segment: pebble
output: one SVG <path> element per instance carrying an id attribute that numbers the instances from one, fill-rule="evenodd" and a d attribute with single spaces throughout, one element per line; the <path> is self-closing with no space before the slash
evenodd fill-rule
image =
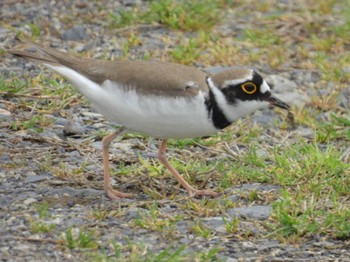
<path id="1" fill-rule="evenodd" d="M 223 210 L 229 218 L 239 216 L 239 229 L 250 233 L 251 237 L 228 235 L 220 213 L 206 217 L 199 210 L 197 219 L 214 234 L 207 240 L 193 231 L 192 210 L 180 208 L 177 202 L 172 209 L 159 202 L 157 221 L 177 215 L 182 216 L 180 220 L 168 227 L 169 231 L 156 231 L 131 225 L 135 219 L 144 219 L 152 223 L 153 215 L 149 209 L 150 197 L 142 195 L 135 199 L 117 202 L 106 198 L 102 182 L 79 180 L 86 177 L 86 173 L 101 173 L 102 160 L 100 150 L 102 141 L 96 141 L 86 148 L 84 140 L 75 138 L 88 136 L 99 130 L 111 131 L 110 125 L 101 114 L 74 102 L 56 114 L 44 116 L 54 123 L 38 136 L 52 142 L 38 143 L 32 140 L 32 134 L 26 130 L 15 132 L 5 127 L 0 126 L 0 221 L 0 245 L 1 261 L 82 261 L 98 259 L 106 254 L 108 259 L 114 260 L 115 251 L 111 246 L 113 242 L 120 246 L 121 258 L 128 252 L 143 252 L 140 259 L 159 258 L 165 247 L 171 246 L 165 255 L 184 245 L 184 253 L 203 254 L 199 259 L 210 261 L 206 256 L 213 247 L 219 247 L 218 255 L 210 260 L 235 261 L 311 261 L 333 261 L 342 256 L 338 261 L 347 261 L 348 249 L 344 241 L 321 241 L 322 236 L 312 242 L 302 241 L 296 246 L 269 238 L 263 239 L 258 220 L 267 220 L 272 208 L 268 206 L 245 206 Z M 155 52 L 160 49 L 167 49 L 173 40 L 180 39 L 182 32 L 171 33 L 165 26 L 155 29 L 134 30 L 131 34 L 109 34 L 107 30 L 109 17 L 103 15 L 103 11 L 112 12 L 131 6 L 142 8 L 147 1 L 136 0 L 108 1 L 18 1 L 12 4 L 1 4 L 2 18 L 12 29 L 0 28 L 0 43 L 2 50 L 14 45 L 15 32 L 23 32 L 31 36 L 30 22 L 40 27 L 39 41 L 50 35 L 49 43 L 54 47 L 86 52 L 92 57 L 108 59 L 124 53 L 120 45 L 134 37 L 142 43 L 130 48 L 129 52 L 135 55 L 135 59 L 142 58 L 144 52 Z M 311 95 L 328 95 L 335 83 L 314 88 L 323 76 L 315 70 L 305 70 L 293 69 L 288 62 L 281 66 L 283 73 L 277 75 L 275 70 L 264 68 L 265 61 L 259 61 L 256 66 L 264 75 L 278 97 L 295 106 L 307 102 Z M 70 250 L 54 243 L 29 241 L 18 241 L 15 237 L 59 240 L 64 238 L 64 232 L 72 226 L 75 238 L 82 232 L 94 232 L 93 237 L 100 244 L 97 250 Z M 256 19 L 264 15 L 275 15 L 270 11 L 263 13 L 255 10 L 253 15 L 249 15 L 242 21 L 228 13 L 228 19 L 217 28 L 219 37 L 231 36 L 235 39 L 244 39 L 248 25 L 254 28 Z M 21 76 L 24 69 L 36 81 L 43 70 L 32 63 L 10 58 L 5 55 L 0 63 L 1 74 L 5 79 L 13 74 Z M 225 191 L 226 195 L 221 203 L 244 204 L 237 191 L 268 191 L 278 195 L 279 186 L 259 184 L 244 184 Z M 111 158 L 122 155 L 135 155 L 133 150 L 138 143 L 138 139 L 112 143 Z M 267 128 L 277 119 L 272 109 L 253 114 L 251 119 Z M 55 225 L 53 232 L 45 234 L 32 234 L 30 223 L 37 221 Z M 8 109 L 6 103 L 0 103 L 0 120 L 11 121 L 20 113 Z M 347 112 L 349 108 L 349 87 L 344 87 L 335 100 Z M 51 154 L 51 163 L 63 173 L 40 170 L 46 152 Z M 304 126 L 299 126 L 292 135 L 313 139 L 315 133 Z M 145 145 L 149 150 L 140 150 L 140 157 L 154 157 L 159 144 L 153 143 Z M 34 204 L 48 202 L 48 214 L 39 220 Z M 215 66 L 204 70 L 214 73 L 230 68 L 229 66 Z M 283 0 L 278 2 L 282 11 L 296 7 Z M 90 212 L 99 209 L 107 217 L 95 218 Z M 33 146 L 44 148 L 34 154 L 27 149 Z M 257 143 L 267 139 L 263 129 Z M 52 140 L 62 143 L 72 143 L 72 147 L 57 145 Z M 104 18 L 95 23 L 94 18 L 95 13 Z M 136 170 L 133 179 L 139 179 L 138 174 L 146 170 Z M 66 24 L 61 14 L 73 19 Z M 261 49 L 248 47 L 252 53 L 258 53 Z M 264 158 L 266 151 L 258 149 L 259 156 Z M 84 174 L 74 174 L 75 169 L 83 170 Z M 19 102 L 17 98 L 7 100 L 13 103 Z M 350 72 L 346 65 L 341 71 Z M 112 181 L 119 182 L 112 173 Z M 194 39 L 195 33 L 186 33 Z M 322 112 L 319 120 L 325 119 Z M 3 147 L 12 150 L 3 152 Z M 91 21 L 83 21 L 82 17 Z M 74 118 L 67 120 L 67 116 Z"/>
<path id="2" fill-rule="evenodd" d="M 77 119 L 73 119 L 75 120 L 70 120 L 66 122 L 64 127 L 63 132 L 65 136 L 79 136 L 85 133 L 85 127 L 81 120 Z"/>
<path id="3" fill-rule="evenodd" d="M 265 114 L 254 114 L 252 118 L 252 122 L 256 123 L 263 126 L 267 126 L 273 124 L 276 119 L 276 115 L 272 112 L 274 111 L 269 110 L 269 111 L 263 113 Z"/>
<path id="4" fill-rule="evenodd" d="M 31 198 L 27 198 L 27 199 L 23 201 L 23 204 L 27 206 L 28 206 L 34 203 L 38 202 L 37 199 Z"/>
<path id="5" fill-rule="evenodd" d="M 349 74 L 350 74 L 350 66 L 344 66 L 342 69 L 343 72 Z"/>
<path id="6" fill-rule="evenodd" d="M 342 89 L 337 97 L 337 99 L 339 102 L 340 106 L 344 107 L 346 109 L 350 110 L 350 85 L 349 87 Z"/>
<path id="7" fill-rule="evenodd" d="M 101 114 L 96 112 L 87 111 L 84 111 L 80 114 L 83 116 L 89 119 L 93 119 L 98 120 L 98 119 L 102 119 L 106 118 Z M 96 123 L 99 124 L 101 123 Z"/>
<path id="8" fill-rule="evenodd" d="M 248 219 L 252 219 L 263 220 L 269 218 L 272 208 L 269 206 L 263 206 L 255 205 L 257 206 L 243 207 L 227 209 L 226 212 L 229 215 L 235 217 L 240 217 Z"/>
<path id="9" fill-rule="evenodd" d="M 206 226 L 212 230 L 218 233 L 225 233 L 227 232 L 225 226 L 224 227 L 224 222 L 222 218 L 223 217 L 212 217 L 208 218 L 202 218 L 201 220 L 205 226 Z"/>
<path id="10" fill-rule="evenodd" d="M 294 134 L 298 136 L 301 136 L 306 138 L 310 138 L 310 139 L 314 137 L 315 133 L 314 130 L 310 129 L 311 128 L 303 127 L 299 126 L 296 130 L 293 131 L 293 135 Z"/>
<path id="11" fill-rule="evenodd" d="M 328 241 L 324 241 L 320 242 L 317 242 L 313 243 L 313 246 L 328 248 L 333 248 L 331 247 L 337 246 L 333 243 Z"/>
<path id="12" fill-rule="evenodd" d="M 148 209 L 140 208 L 130 208 L 125 214 L 124 216 L 128 219 L 126 220 L 139 219 L 141 218 L 141 216 L 147 215 L 145 216 L 149 215 L 150 211 Z"/>
<path id="13" fill-rule="evenodd" d="M 57 133 L 52 131 L 47 131 L 47 130 L 45 131 L 40 133 L 39 136 L 43 137 L 44 138 L 57 140 L 55 141 L 59 142 L 57 141 L 62 141 L 62 140 L 58 135 Z"/>
<path id="14" fill-rule="evenodd" d="M 316 83 L 320 81 L 321 75 L 317 71 L 307 70 L 296 69 L 291 71 L 290 80 L 295 82 L 298 86 L 303 84 L 304 83 Z"/>
<path id="15" fill-rule="evenodd" d="M 82 25 L 74 25 L 72 28 L 65 30 L 62 31 L 61 35 L 61 39 L 65 41 L 72 41 L 87 40 L 90 38 L 85 27 Z"/>
<path id="16" fill-rule="evenodd" d="M 228 197 L 227 195 L 227 200 L 232 201 L 230 202 L 235 202 L 239 201 L 240 196 L 238 195 L 229 195 Z"/>
<path id="17" fill-rule="evenodd" d="M 0 121 L 3 121 L 12 119 L 12 115 L 11 112 L 7 111 L 8 110 L 2 109 L 0 107 Z"/>
<path id="18" fill-rule="evenodd" d="M 6 153 L 2 153 L 0 156 L 0 162 L 5 163 L 10 162 L 12 161 L 10 155 Z"/>
<path id="19" fill-rule="evenodd" d="M 48 172 L 44 172 L 46 173 L 43 173 L 39 175 L 33 174 L 35 175 L 29 175 L 25 178 L 24 182 L 27 183 L 34 183 L 39 182 L 50 179 L 51 178 L 51 174 Z"/>
<path id="20" fill-rule="evenodd" d="M 258 183 L 254 183 L 252 184 L 243 184 L 241 187 L 242 190 L 253 191 L 278 191 L 280 188 L 280 186 L 271 185 L 267 185 Z"/>
<path id="21" fill-rule="evenodd" d="M 273 92 L 281 93 L 282 92 L 289 92 L 297 89 L 297 84 L 289 79 L 284 77 L 280 75 L 276 75 L 270 74 L 272 75 L 267 75 L 265 78 L 266 81 L 269 85 Z"/>
<path id="22" fill-rule="evenodd" d="M 177 231 L 181 234 L 186 234 L 188 230 L 189 224 L 188 226 L 188 222 L 184 220 L 181 220 L 177 222 L 175 226 L 176 230 Z M 187 237 L 186 239 L 188 240 Z"/>
<path id="23" fill-rule="evenodd" d="M 6 178 L 6 176 L 5 172 L 0 172 L 0 178 L 2 179 Z"/>

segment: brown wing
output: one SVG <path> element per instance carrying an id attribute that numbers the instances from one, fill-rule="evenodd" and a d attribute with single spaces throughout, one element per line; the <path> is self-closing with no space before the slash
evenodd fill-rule
<path id="1" fill-rule="evenodd" d="M 68 67 L 82 74 L 91 80 L 101 84 L 107 80 L 113 81 L 125 85 L 126 88 L 135 89 L 141 93 L 172 96 L 192 96 L 197 94 L 199 90 L 207 92 L 208 88 L 206 82 L 207 74 L 195 68 L 173 63 L 150 61 L 106 61 L 100 60 L 79 58 L 52 48 L 43 47 L 41 45 L 29 42 L 25 45 L 15 49 L 8 51 L 15 55 L 38 61 L 43 63 L 60 64 Z"/>
<path id="2" fill-rule="evenodd" d="M 130 88 L 134 88 L 141 93 L 145 92 L 160 95 L 189 96 L 196 95 L 199 90 L 207 91 L 206 74 L 198 69 L 177 64 L 171 63 L 151 61 L 98 61 L 97 65 L 95 61 L 85 67 L 83 74 L 96 82 L 101 83 L 107 79 L 119 83 L 124 84 Z"/>

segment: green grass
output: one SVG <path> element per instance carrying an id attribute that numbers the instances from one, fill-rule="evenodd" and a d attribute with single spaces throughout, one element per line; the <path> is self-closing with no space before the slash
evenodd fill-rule
<path id="1" fill-rule="evenodd" d="M 31 233 L 36 234 L 38 233 L 43 234 L 50 234 L 55 229 L 56 225 L 52 223 L 44 222 L 45 218 L 49 217 L 48 214 L 48 203 L 44 202 L 39 204 L 34 205 L 35 211 L 37 212 L 38 218 L 39 219 L 35 219 L 32 217 L 29 218 Z"/>
<path id="2" fill-rule="evenodd" d="M 210 239 L 214 237 L 215 234 L 211 231 L 211 229 L 204 225 L 201 221 L 197 220 L 195 220 L 192 225 L 192 227 L 190 231 L 192 233 L 198 237 L 202 237 L 206 239 Z"/>
<path id="3" fill-rule="evenodd" d="M 225 228 L 227 232 L 227 233 L 231 233 L 233 234 L 237 232 L 239 223 L 239 219 L 238 218 L 234 218 L 230 220 L 229 220 L 224 217 L 222 217 L 222 219 L 224 223 Z"/>
<path id="4" fill-rule="evenodd" d="M 176 224 L 183 220 L 190 224 L 186 233 L 198 239 L 213 240 L 220 238 L 254 241 L 263 237 L 301 245 L 320 236 L 322 240 L 331 241 L 335 240 L 350 241 L 350 168 L 348 151 L 350 140 L 350 114 L 345 107 L 340 105 L 341 94 L 346 95 L 350 82 L 349 66 L 350 56 L 348 51 L 350 22 L 349 1 L 305 1 L 302 6 L 295 6 L 292 10 L 280 9 L 271 2 L 255 1 L 237 1 L 233 7 L 228 1 L 184 1 L 163 0 L 149 2 L 143 11 L 137 6 L 119 11 L 101 10 L 106 14 L 111 12 L 109 18 L 110 28 L 121 28 L 131 26 L 160 24 L 168 30 L 160 39 L 165 45 L 164 49 L 138 53 L 138 48 L 145 41 L 141 34 L 129 33 L 120 45 L 122 52 L 120 59 L 132 59 L 139 57 L 146 59 L 163 59 L 185 64 L 197 63 L 206 66 L 222 66 L 241 65 L 262 68 L 266 71 L 281 75 L 296 70 L 319 73 L 320 81 L 303 83 L 297 89 L 313 95 L 310 100 L 292 109 L 299 129 L 291 132 L 284 113 L 275 109 L 276 122 L 273 129 L 251 124 L 250 119 L 242 119 L 224 131 L 207 138 L 176 140 L 170 139 L 168 143 L 168 158 L 171 163 L 194 188 L 212 187 L 216 192 L 237 195 L 237 201 L 232 201 L 224 194 L 216 199 L 188 199 L 169 172 L 155 159 L 140 156 L 114 160 L 111 164 L 111 175 L 119 187 L 130 179 L 134 192 L 148 195 L 149 199 L 94 206 L 85 213 L 90 229 L 80 225 L 69 229 L 45 221 L 52 214 L 50 204 L 40 204 L 33 207 L 39 219 L 29 219 L 28 227 L 33 234 L 49 236 L 58 241 L 58 246 L 71 252 L 83 252 L 96 261 L 213 261 L 224 247 L 208 247 L 196 252 L 175 242 L 183 236 L 176 232 Z M 13 116 L 13 120 L 1 122 L 1 128 L 10 133 L 29 131 L 40 132 L 50 128 L 53 124 L 47 114 L 58 114 L 64 118 L 66 110 L 80 104 L 87 106 L 87 102 L 74 88 L 61 78 L 46 72 L 35 77 L 28 76 L 0 78 L 0 99 Z M 137 233 L 141 231 L 167 240 L 164 247 L 152 251 L 145 243 L 134 240 L 125 245 L 117 238 L 108 236 L 101 245 L 99 238 L 110 229 L 103 229 L 104 222 L 117 218 L 122 226 L 129 227 Z M 40 171 L 53 170 L 56 179 L 76 178 L 85 174 L 85 166 L 93 159 L 99 166 L 100 152 L 86 145 L 79 145 L 84 147 L 86 160 L 80 168 L 66 167 L 57 154 L 50 150 L 48 159 L 38 159 Z M 273 210 L 268 220 L 254 222 L 260 233 L 253 235 L 240 219 L 225 217 L 225 211 L 230 208 L 250 206 L 255 204 L 270 205 Z M 149 139 L 137 134 L 125 134 L 122 140 L 133 141 L 132 150 L 147 150 L 157 153 Z M 225 233 L 215 233 L 200 220 L 204 217 L 223 217 Z M 0 165 L 5 172 L 19 169 L 21 173 L 26 166 L 25 157 L 18 153 L 15 160 Z M 277 191 L 242 190 L 240 185 L 258 183 L 277 186 Z M 140 213 L 138 218 L 126 222 L 124 214 L 128 209 L 136 206 L 148 209 L 148 213 Z M 225 21 L 225 14 L 231 14 L 238 21 L 247 21 L 245 28 L 236 28 L 231 21 Z M 231 23 L 232 32 L 225 35 L 215 29 L 215 25 Z M 164 214 L 159 210 L 166 205 L 174 206 L 180 215 Z M 44 33 L 40 26 L 31 23 L 30 30 L 33 36 Z M 102 129 L 90 136 L 99 141 L 107 133 Z M 301 128 L 308 130 L 312 135 L 304 136 Z M 0 140 L 0 146 L 6 147 L 8 141 Z M 77 183 L 70 186 L 91 186 Z M 53 167 L 54 159 L 60 163 Z M 96 182 L 102 190 L 101 181 Z M 66 151 L 73 150 L 67 145 Z"/>
<path id="5" fill-rule="evenodd" d="M 338 238 L 350 238 L 349 231 L 346 226 L 350 218 L 348 210 L 342 203 L 349 201 L 348 193 L 350 189 L 350 164 L 339 160 L 343 151 L 338 149 L 333 145 L 323 146 L 312 143 L 300 143 L 289 148 L 276 151 L 275 158 L 277 164 L 275 168 L 271 173 L 276 180 L 277 184 L 283 185 L 286 189 L 282 193 L 278 201 L 273 204 L 274 212 L 273 217 L 277 223 L 273 226 L 275 235 L 281 237 L 303 237 L 318 233 Z M 329 218 L 334 218 L 338 223 L 329 223 Z"/>
<path id="6" fill-rule="evenodd" d="M 110 13 L 111 25 L 114 27 L 122 27 L 146 23 L 146 24 L 159 23 L 173 29 L 178 29 L 188 31 L 193 31 L 201 29 L 204 30 L 209 30 L 212 26 L 221 21 L 225 13 L 224 7 L 226 2 L 222 1 L 206 0 L 202 1 L 196 0 L 191 2 L 182 0 L 178 1 L 172 0 L 159 0 L 151 2 L 146 11 L 140 10 L 137 6 L 129 10 L 120 10 Z"/>
<path id="7" fill-rule="evenodd" d="M 282 192 L 280 199 L 273 204 L 273 212 L 272 216 L 275 220 L 276 223 L 267 225 L 273 231 L 271 234 L 280 239 L 287 239 L 300 241 L 300 237 L 310 237 L 315 234 L 327 235 L 337 239 L 349 239 L 350 235 L 350 229 L 349 224 L 350 214 L 349 210 L 340 203 L 347 200 L 340 201 L 336 194 L 326 194 L 330 198 L 326 202 L 315 194 L 311 193 L 309 197 L 305 199 L 304 193 L 298 190 L 297 197 L 286 191 Z"/>
<path id="8" fill-rule="evenodd" d="M 10 122 L 10 129 L 15 131 L 24 130 L 30 130 L 35 132 L 40 133 L 44 131 L 45 127 L 49 126 L 52 124 L 52 120 L 47 118 L 47 117 L 40 115 L 37 115 L 30 117 L 27 119 Z"/>
<path id="9" fill-rule="evenodd" d="M 278 35 L 274 34 L 268 29 L 263 30 L 261 29 L 245 29 L 244 34 L 245 40 L 249 41 L 255 45 L 256 46 L 264 48 L 267 48 L 273 45 L 280 45 L 281 41 Z"/>
<path id="10" fill-rule="evenodd" d="M 173 234 L 175 224 L 181 219 L 181 216 L 176 215 L 174 216 L 169 215 L 165 214 L 160 214 L 158 210 L 157 203 L 158 202 L 154 202 L 154 204 L 148 207 L 149 213 L 147 214 L 140 212 L 139 213 L 140 218 L 136 218 L 133 222 L 135 226 L 140 227 L 145 229 L 149 229 L 153 231 L 160 231 L 170 236 Z"/>
<path id="11" fill-rule="evenodd" d="M 222 261 L 217 258 L 217 253 L 221 250 L 217 247 L 210 248 L 201 252 L 194 252 L 187 249 L 185 245 L 182 245 L 178 247 L 174 247 L 170 244 L 169 247 L 156 252 L 148 250 L 147 244 L 141 242 L 137 243 L 129 241 L 128 245 L 122 246 L 115 242 L 110 243 L 113 247 L 113 255 L 107 255 L 105 252 L 101 251 L 99 253 L 90 255 L 93 261 L 100 261 L 133 262 L 137 261 L 150 262 L 163 262 L 167 261 L 172 262 L 195 261 L 209 262 L 210 261 Z M 122 255 L 126 253 L 128 254 L 128 256 Z"/>
<path id="12" fill-rule="evenodd" d="M 43 222 L 37 221 L 30 223 L 31 229 L 31 231 L 33 234 L 38 233 L 49 233 L 53 231 L 55 227 L 55 224 L 47 224 Z"/>
<path id="13" fill-rule="evenodd" d="M 98 246 L 94 236 L 95 232 L 93 231 L 85 231 L 77 230 L 79 231 L 76 235 L 73 231 L 74 229 L 75 228 L 71 227 L 70 228 L 66 230 L 64 235 L 63 237 L 64 245 L 69 249 L 76 249 L 74 248 L 83 249 L 96 249 Z"/>
<path id="14" fill-rule="evenodd" d="M 179 63 L 186 64 L 190 64 L 196 61 L 200 56 L 201 55 L 201 51 L 196 40 L 192 39 L 190 39 L 187 44 L 183 45 L 179 45 L 175 46 L 173 50 L 171 52 L 172 61 Z"/>
<path id="15" fill-rule="evenodd" d="M 43 218 L 47 215 L 48 209 L 48 204 L 45 202 L 42 203 L 37 205 L 35 205 L 35 208 L 38 214 L 39 218 Z"/>

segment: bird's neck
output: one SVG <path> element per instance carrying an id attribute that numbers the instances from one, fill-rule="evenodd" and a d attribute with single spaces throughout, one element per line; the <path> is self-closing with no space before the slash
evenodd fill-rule
<path id="1" fill-rule="evenodd" d="M 215 98 L 213 91 L 209 87 L 209 94 L 205 101 L 205 103 L 208 113 L 208 117 L 212 119 L 213 124 L 216 128 L 220 130 L 223 129 L 231 124 L 232 122 L 227 119 L 229 118 L 227 118 L 218 104 Z"/>

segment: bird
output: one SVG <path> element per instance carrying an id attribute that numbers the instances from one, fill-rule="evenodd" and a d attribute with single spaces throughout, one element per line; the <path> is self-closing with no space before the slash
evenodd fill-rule
<path id="1" fill-rule="evenodd" d="M 102 151 L 104 172 L 104 189 L 107 196 L 112 199 L 133 198 L 133 194 L 121 192 L 113 188 L 110 181 L 109 168 L 109 145 L 121 132 L 130 131 L 140 133 L 150 137 L 161 139 L 161 143 L 158 151 L 158 159 L 187 191 L 190 196 L 200 196 L 217 197 L 218 193 L 208 189 L 195 189 L 171 166 L 166 157 L 166 147 L 168 138 L 179 139 L 211 136 L 229 126 L 237 120 L 269 104 L 289 111 L 289 105 L 272 95 L 270 87 L 261 75 L 256 70 L 241 66 L 234 67 L 212 75 L 205 72 L 198 68 L 170 62 L 148 60 L 148 61 L 139 60 L 111 61 L 79 57 L 59 50 L 29 41 L 25 41 L 19 45 L 9 50 L 10 54 L 40 63 L 67 79 L 74 86 L 92 103 L 99 112 L 109 119 L 123 126 L 122 131 L 109 134 L 102 139 Z"/>

